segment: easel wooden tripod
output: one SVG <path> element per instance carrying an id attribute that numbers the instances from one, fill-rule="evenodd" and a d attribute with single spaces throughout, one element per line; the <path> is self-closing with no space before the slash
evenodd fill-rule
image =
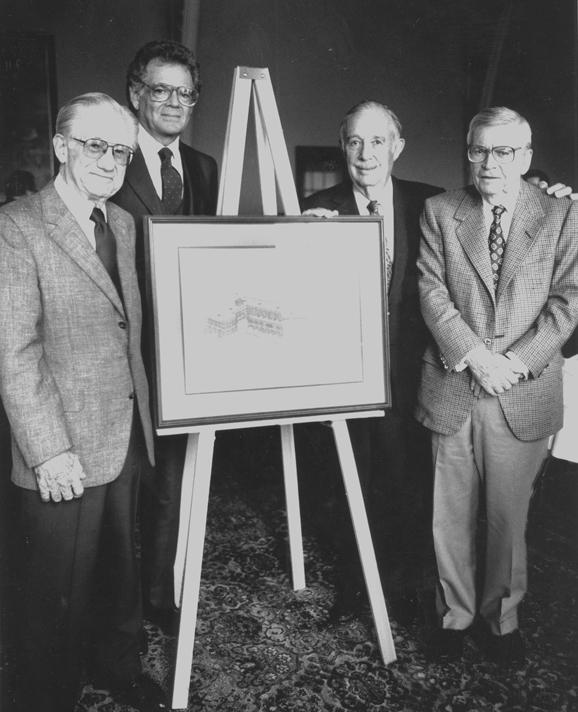
<path id="1" fill-rule="evenodd" d="M 300 211 L 286 147 L 268 70 L 237 67 L 235 71 L 224 151 L 217 213 L 221 215 L 238 215 L 242 170 L 250 100 L 252 95 L 255 117 L 261 192 L 264 215 L 277 214 L 275 175 L 285 213 L 298 215 Z M 277 418 L 273 420 L 241 422 L 218 425 L 219 429 L 249 428 L 276 425 L 280 425 L 293 587 L 295 591 L 305 587 L 305 578 L 293 425 L 297 423 L 330 420 L 334 435 L 381 653 L 385 665 L 395 660 L 396 656 L 357 470 L 346 423 L 347 419 L 382 415 L 382 411 L 372 411 L 296 418 Z M 195 428 L 171 429 L 162 434 L 189 432 L 183 477 L 178 544 L 174 568 L 176 605 L 181 608 L 172 703 L 173 709 L 187 708 L 194 641 L 215 434 L 218 426 L 200 426 Z"/>

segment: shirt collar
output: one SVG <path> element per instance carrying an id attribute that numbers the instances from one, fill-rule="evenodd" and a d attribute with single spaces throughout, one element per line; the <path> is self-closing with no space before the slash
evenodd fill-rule
<path id="1" fill-rule="evenodd" d="M 65 181 L 60 173 L 54 178 L 54 186 L 57 192 L 71 213 L 81 225 L 86 223 L 89 219 L 94 207 L 101 209 L 104 215 L 107 220 L 106 201 L 96 203 L 83 196 L 72 186 Z"/>
<path id="2" fill-rule="evenodd" d="M 160 161 L 158 153 L 165 146 L 158 141 L 141 125 L 139 125 L 138 140 L 139 145 L 147 163 L 152 160 Z M 173 162 L 180 166 L 181 163 L 179 145 L 180 147 L 180 138 L 178 137 L 165 147 L 170 149 L 173 155 Z"/>
<path id="3" fill-rule="evenodd" d="M 368 214 L 367 206 L 370 200 L 375 200 L 381 204 L 386 209 L 393 204 L 393 187 L 391 177 L 390 177 L 383 188 L 383 189 L 376 193 L 374 193 L 371 199 L 367 198 L 365 194 L 354 185 L 353 190 L 354 196 L 359 209 L 360 214 Z"/>

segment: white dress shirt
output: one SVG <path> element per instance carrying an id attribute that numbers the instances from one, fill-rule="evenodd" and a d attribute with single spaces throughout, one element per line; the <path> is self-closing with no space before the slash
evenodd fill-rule
<path id="1" fill-rule="evenodd" d="M 141 125 L 139 125 L 138 142 L 155 189 L 160 199 L 162 198 L 161 160 L 158 154 L 161 149 L 165 147 L 148 133 Z M 180 140 L 178 136 L 174 141 L 166 146 L 173 154 L 172 161 L 172 165 L 179 173 L 184 184 L 184 176 L 182 162 L 179 147 Z"/>
<path id="2" fill-rule="evenodd" d="M 383 190 L 372 196 L 371 200 L 376 200 L 382 206 L 382 210 L 384 229 L 384 238 L 392 260 L 394 259 L 394 221 L 393 198 L 393 187 L 391 177 L 387 182 Z M 367 205 L 371 201 L 361 191 L 354 187 L 353 191 L 358 210 L 360 215 L 370 215 Z"/>
<path id="3" fill-rule="evenodd" d="M 95 207 L 99 208 L 103 213 L 106 221 L 107 217 L 106 204 L 104 201 L 97 204 L 80 195 L 77 191 L 66 183 L 59 173 L 54 181 L 54 186 L 57 192 L 79 225 L 93 249 L 96 250 L 95 230 L 95 223 L 89 219 L 92 211 Z"/>

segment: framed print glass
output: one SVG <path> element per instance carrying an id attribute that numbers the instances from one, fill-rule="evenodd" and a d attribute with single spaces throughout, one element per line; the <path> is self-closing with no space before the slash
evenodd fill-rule
<path id="1" fill-rule="evenodd" d="M 382 219 L 378 218 L 341 217 L 329 219 L 275 217 L 253 218 L 231 217 L 174 217 L 150 216 L 145 223 L 148 280 L 147 293 L 149 312 L 154 318 L 154 366 L 155 422 L 157 429 L 379 409 L 390 405 L 387 316 Z"/>

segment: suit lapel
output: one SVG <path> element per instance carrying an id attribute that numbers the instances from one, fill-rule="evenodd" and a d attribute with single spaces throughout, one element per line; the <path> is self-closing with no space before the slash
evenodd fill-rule
<path id="1" fill-rule="evenodd" d="M 147 212 L 154 215 L 162 214 L 163 210 L 161 201 L 155 189 L 141 150 L 139 146 L 127 170 L 124 183 L 129 186 L 145 207 Z"/>
<path id="2" fill-rule="evenodd" d="M 478 193 L 472 188 L 468 188 L 465 193 L 464 198 L 455 213 L 454 217 L 459 223 L 456 228 L 456 235 L 474 268 L 487 288 L 493 299 L 495 298 L 495 292 L 489 255 L 488 236 L 483 216 L 482 200 Z"/>
<path id="3" fill-rule="evenodd" d="M 504 258 L 497 290 L 497 299 L 503 293 L 524 260 L 537 235 L 543 223 L 544 213 L 540 200 L 540 195 L 531 189 L 525 182 L 521 181 L 520 193 L 516 205 L 505 249 Z"/>
<path id="4" fill-rule="evenodd" d="M 392 177 L 393 191 L 394 241 L 392 278 L 389 292 L 394 295 L 401 294 L 401 284 L 407 268 L 408 253 L 406 211 L 407 210 L 406 199 L 400 185 L 396 179 Z"/>
<path id="5" fill-rule="evenodd" d="M 49 235 L 60 248 L 82 269 L 113 304 L 119 313 L 124 314 L 122 303 L 115 287 L 107 271 L 78 224 L 51 183 L 41 194 L 43 212 Z"/>

